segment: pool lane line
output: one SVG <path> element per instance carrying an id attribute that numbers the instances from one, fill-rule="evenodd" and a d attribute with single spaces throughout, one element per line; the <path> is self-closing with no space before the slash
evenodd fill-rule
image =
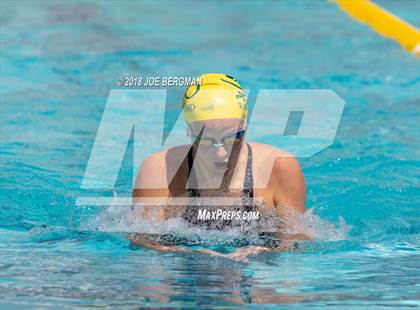
<path id="1" fill-rule="evenodd" d="M 360 22 L 368 24 L 372 28 L 378 33 L 386 37 L 388 37 L 396 41 L 407 50 L 418 57 L 420 57 L 420 32 L 418 28 L 397 17 L 373 2 L 369 0 L 334 0 L 339 6 L 343 10 L 353 18 Z"/>

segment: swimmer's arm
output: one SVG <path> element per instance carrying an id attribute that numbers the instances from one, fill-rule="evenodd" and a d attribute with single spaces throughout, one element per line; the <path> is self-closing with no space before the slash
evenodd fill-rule
<path id="1" fill-rule="evenodd" d="M 300 213 L 304 213 L 306 210 L 306 186 L 303 174 L 297 160 L 292 157 L 282 157 L 276 159 L 273 169 L 272 178 L 273 189 L 274 206 L 282 206 L 290 208 Z"/>
<path id="2" fill-rule="evenodd" d="M 306 212 L 306 186 L 303 174 L 298 161 L 293 157 L 281 157 L 276 159 L 273 170 L 275 188 L 273 197 L 275 208 L 280 217 L 289 222 L 290 226 L 292 224 L 297 232 L 296 234 L 282 235 L 279 239 L 284 240 L 284 246 L 289 247 L 293 247 L 295 242 L 312 239 L 305 231 L 303 224 L 295 212 L 302 214 Z"/>
<path id="3" fill-rule="evenodd" d="M 152 240 L 151 238 L 144 234 L 136 234 L 128 236 L 130 241 L 131 241 L 133 245 L 140 246 L 149 249 L 162 252 L 187 252 L 189 253 L 194 251 L 192 250 L 178 246 L 164 246 L 160 244 L 156 240 Z"/>
<path id="4" fill-rule="evenodd" d="M 236 259 L 229 256 L 231 255 L 221 253 L 208 249 L 193 250 L 179 246 L 165 246 L 161 245 L 158 241 L 151 239 L 149 235 L 143 234 L 134 234 L 129 236 L 129 240 L 131 241 L 133 245 L 137 246 L 141 246 L 145 248 L 161 252 L 176 252 L 197 253 L 204 254 L 212 256 L 216 256 L 223 257 L 231 259 Z"/>
<path id="5" fill-rule="evenodd" d="M 291 250 L 293 246 L 284 245 L 280 247 L 274 248 L 270 248 L 258 246 L 250 246 L 241 248 L 236 250 L 232 253 L 227 254 L 208 249 L 204 249 L 194 250 L 186 248 L 179 246 L 164 246 L 160 244 L 157 240 L 153 239 L 148 235 L 144 234 L 134 234 L 129 236 L 129 240 L 136 246 L 141 246 L 147 249 L 153 250 L 161 252 L 176 252 L 195 253 L 204 254 L 217 257 L 221 257 L 238 261 L 247 261 L 248 257 L 256 255 L 262 252 L 278 251 L 282 251 Z M 293 249 L 297 249 L 294 246 Z"/>
<path id="6" fill-rule="evenodd" d="M 274 247 L 258 246 L 253 245 L 236 249 L 233 253 L 227 254 L 223 254 L 224 257 L 238 261 L 247 261 L 249 256 L 254 256 L 260 253 L 265 252 L 281 252 L 297 250 L 299 247 L 298 241 L 304 241 L 309 239 L 309 237 L 303 234 L 296 234 L 292 235 L 280 235 L 276 237 L 281 239 L 281 243 L 277 246 Z"/>
<path id="7" fill-rule="evenodd" d="M 132 193 L 133 200 L 133 204 L 141 204 L 139 216 L 144 220 L 163 221 L 168 219 L 171 213 L 171 209 L 164 205 L 150 205 L 150 201 L 156 199 L 162 201 L 170 196 L 169 189 L 164 187 L 166 180 L 166 172 L 164 153 L 161 152 L 148 157 L 143 163 L 135 182 L 135 186 Z M 149 249 L 164 252 L 193 252 L 192 250 L 178 246 L 165 246 L 154 240 L 144 234 L 133 234 L 129 238 L 133 245 L 142 246 Z"/>
<path id="8" fill-rule="evenodd" d="M 164 153 L 158 153 L 150 156 L 144 161 L 139 171 L 132 194 L 133 198 L 133 204 L 142 204 L 143 206 L 141 209 L 140 217 L 145 220 L 152 220 L 161 221 L 166 220 L 168 216 L 166 206 L 150 205 L 150 200 L 155 198 L 158 199 L 164 199 L 169 197 L 169 190 L 164 187 L 166 180 L 166 169 L 164 163 Z"/>

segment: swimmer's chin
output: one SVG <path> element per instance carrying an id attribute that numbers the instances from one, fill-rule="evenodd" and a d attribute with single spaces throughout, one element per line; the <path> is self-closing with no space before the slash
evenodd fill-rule
<path id="1" fill-rule="evenodd" d="M 226 169 L 228 168 L 226 162 L 214 162 L 214 166 L 218 169 Z"/>

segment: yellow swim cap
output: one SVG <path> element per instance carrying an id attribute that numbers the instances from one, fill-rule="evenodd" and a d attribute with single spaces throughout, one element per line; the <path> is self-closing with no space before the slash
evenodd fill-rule
<path id="1" fill-rule="evenodd" d="M 210 73 L 201 75 L 198 80 L 198 84 L 189 86 L 185 93 L 183 103 L 183 114 L 186 124 L 196 121 L 203 121 L 213 119 L 237 118 L 246 121 L 247 113 L 247 99 L 239 83 L 232 77 L 224 74 Z"/>

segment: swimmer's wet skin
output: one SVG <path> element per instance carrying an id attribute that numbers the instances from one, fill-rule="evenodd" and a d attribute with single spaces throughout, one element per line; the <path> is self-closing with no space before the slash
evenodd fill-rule
<path id="1" fill-rule="evenodd" d="M 300 213 L 305 213 L 306 188 L 302 172 L 296 159 L 289 154 L 272 146 L 253 142 L 244 142 L 248 128 L 246 123 L 248 110 L 247 99 L 239 82 L 229 75 L 211 73 L 202 75 L 199 79 L 201 83 L 188 87 L 185 93 L 182 106 L 184 119 L 187 126 L 187 134 L 191 139 L 191 145 L 181 145 L 149 156 L 143 163 L 139 172 L 133 192 L 134 203 L 143 203 L 149 198 L 160 198 L 185 197 L 187 204 L 182 206 L 165 206 L 152 213 L 147 206 L 140 216 L 144 219 L 163 221 L 172 218 L 181 218 L 191 226 L 214 230 L 227 230 L 239 226 L 244 229 L 245 238 L 247 229 L 257 229 L 263 238 L 262 242 L 237 249 L 234 253 L 224 254 L 205 249 L 199 251 L 203 253 L 237 259 L 272 249 L 283 250 L 296 248 L 295 243 L 286 244 L 271 238 L 266 226 L 261 219 L 256 220 L 252 225 L 231 219 L 219 221 L 200 221 L 198 217 L 200 212 L 204 207 L 199 203 L 201 199 L 210 198 L 233 197 L 239 200 L 238 204 L 223 206 L 224 210 L 239 212 L 260 212 L 263 218 L 265 213 L 272 218 L 266 210 L 274 211 L 275 216 L 285 219 L 286 209 L 292 209 Z M 162 251 L 179 251 L 190 252 L 193 250 L 180 246 L 187 243 L 168 236 L 152 240 L 145 235 L 135 235 L 130 239 L 135 244 Z M 215 205 L 206 208 L 221 208 L 216 199 Z M 295 239 L 302 240 L 310 237 L 300 235 Z M 255 204 L 256 198 L 262 200 L 263 204 Z M 157 188 L 155 184 L 167 184 Z"/>

